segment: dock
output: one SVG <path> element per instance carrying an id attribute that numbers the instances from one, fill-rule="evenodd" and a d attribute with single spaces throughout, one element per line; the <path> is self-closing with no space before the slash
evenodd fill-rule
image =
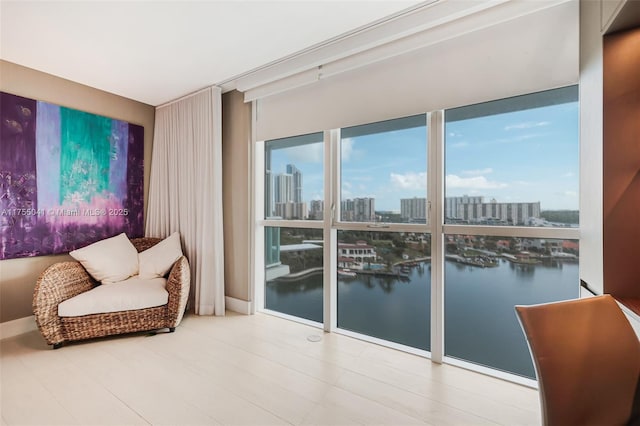
<path id="1" fill-rule="evenodd" d="M 486 261 L 482 259 L 477 257 L 469 258 L 458 255 L 450 254 L 446 254 L 445 257 L 447 260 L 451 260 L 457 263 L 484 268 L 489 267 L 494 267 L 498 266 L 497 262 L 493 261 Z"/>
<path id="2" fill-rule="evenodd" d="M 373 270 L 351 270 L 359 275 L 368 275 L 388 277 L 397 278 L 401 278 L 408 279 L 409 275 L 405 273 L 389 271 Z"/>

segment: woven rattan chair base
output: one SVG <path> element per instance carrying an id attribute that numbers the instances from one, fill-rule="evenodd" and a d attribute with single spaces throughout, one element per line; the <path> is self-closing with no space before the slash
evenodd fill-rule
<path id="1" fill-rule="evenodd" d="M 167 320 L 167 306 L 165 305 L 160 307 L 110 313 L 89 315 L 76 317 L 61 317 L 63 332 L 67 340 L 81 340 L 112 335 L 152 330 L 171 327 Z"/>

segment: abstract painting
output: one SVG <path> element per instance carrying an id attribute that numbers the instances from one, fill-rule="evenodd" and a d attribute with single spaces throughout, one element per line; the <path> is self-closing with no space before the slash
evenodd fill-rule
<path id="1" fill-rule="evenodd" d="M 105 238 L 124 232 L 131 238 L 143 235 L 144 130 L 142 126 L 44 102 L 0 92 L 0 259 L 8 259 L 65 253 Z"/>

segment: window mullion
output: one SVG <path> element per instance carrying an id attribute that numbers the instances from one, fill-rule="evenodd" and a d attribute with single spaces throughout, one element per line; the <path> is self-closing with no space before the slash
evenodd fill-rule
<path id="1" fill-rule="evenodd" d="M 429 121 L 428 150 L 429 156 L 428 179 L 429 189 L 428 197 L 430 209 L 430 224 L 432 245 L 431 276 L 431 360 L 442 364 L 444 353 L 444 243 L 443 226 L 444 220 L 443 216 L 444 212 L 443 206 L 444 200 L 444 132 L 443 111 L 436 111 L 429 114 Z"/>
<path id="2" fill-rule="evenodd" d="M 338 195 L 339 170 L 337 166 L 339 153 L 338 147 L 339 135 L 339 130 L 324 131 L 324 186 L 325 202 L 323 214 L 324 264 L 323 295 L 323 324 L 325 332 L 333 332 L 337 326 L 337 231 L 332 226 L 336 210 L 335 206 Z"/>
<path id="3" fill-rule="evenodd" d="M 265 304 L 265 263 L 264 258 L 265 232 L 265 228 L 263 224 L 265 207 L 264 200 L 265 196 L 264 192 L 265 184 L 265 142 L 254 140 L 253 159 L 254 173 L 254 177 L 253 181 L 254 185 L 253 192 L 254 196 L 253 217 L 254 229 L 252 250 L 254 254 L 252 263 L 253 265 L 253 281 L 252 285 L 253 291 L 253 313 L 264 310 Z M 253 115 L 254 125 L 256 118 L 256 107 L 254 102 Z"/>

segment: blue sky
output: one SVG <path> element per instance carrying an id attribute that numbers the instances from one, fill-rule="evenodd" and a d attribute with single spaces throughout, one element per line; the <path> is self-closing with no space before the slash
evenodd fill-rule
<path id="1" fill-rule="evenodd" d="M 578 106 L 576 102 L 447 123 L 445 127 L 445 154 L 446 196 L 484 196 L 487 202 L 494 198 L 499 202 L 540 202 L 542 210 L 578 209 L 579 154 L 578 149 Z M 376 210 L 400 210 L 400 198 L 426 197 L 426 128 L 422 127 L 363 136 L 342 140 L 342 198 L 371 197 L 376 199 Z M 322 143 L 273 151 L 272 170 L 274 174 L 284 172 L 287 164 L 295 164 L 303 173 L 303 199 L 308 202 L 313 199 L 322 199 Z"/>

